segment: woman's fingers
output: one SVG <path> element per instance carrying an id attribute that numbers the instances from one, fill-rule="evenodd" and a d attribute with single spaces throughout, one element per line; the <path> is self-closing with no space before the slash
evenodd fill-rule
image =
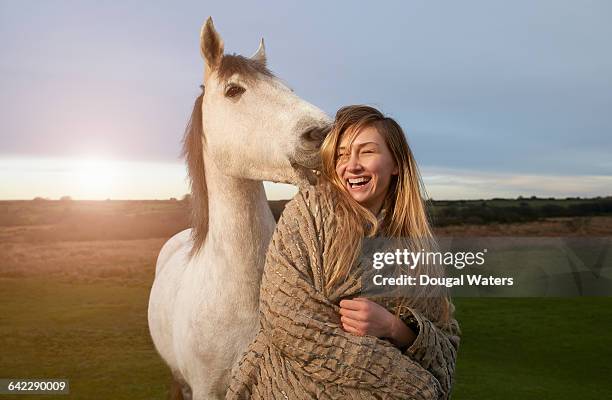
<path id="1" fill-rule="evenodd" d="M 344 324 L 346 324 L 356 328 L 360 328 L 360 322 L 362 321 L 355 320 L 345 316 L 344 316 L 342 317 L 341 318 L 341 322 Z"/>
<path id="2" fill-rule="evenodd" d="M 340 308 L 339 312 L 341 316 L 343 316 L 356 320 L 362 321 L 366 320 L 366 317 L 363 312 L 359 311 L 352 310 L 345 308 Z"/>
<path id="3" fill-rule="evenodd" d="M 374 303 L 367 299 L 363 298 L 357 298 L 350 300 L 342 300 L 340 303 L 340 307 L 339 313 L 343 316 L 345 316 L 358 321 L 367 321 L 372 318 L 372 313 L 375 309 L 373 306 Z"/>
<path id="4" fill-rule="evenodd" d="M 343 300 L 339 303 L 341 307 L 339 311 L 343 327 L 348 327 L 353 328 L 347 332 L 363 335 L 367 334 L 379 337 L 388 337 L 396 317 L 384 307 L 366 298 L 356 298 L 351 300 Z"/>
<path id="5" fill-rule="evenodd" d="M 365 333 L 362 329 L 358 327 L 359 321 L 357 321 L 351 320 L 345 317 L 342 317 L 342 323 L 344 330 L 348 332 L 359 336 L 363 336 Z"/>
<path id="6" fill-rule="evenodd" d="M 344 317 L 341 317 L 341 322 L 345 325 L 350 326 L 366 334 L 369 323 L 365 321 L 362 321 L 356 320 L 346 317 L 342 316 Z"/>
<path id="7" fill-rule="evenodd" d="M 363 336 L 363 334 L 358 330 L 357 329 L 347 325 L 343 325 L 344 329 L 348 332 L 358 336 Z"/>
<path id="8" fill-rule="evenodd" d="M 339 304 L 341 308 L 345 308 L 351 310 L 356 310 L 354 311 L 360 310 L 362 309 L 364 304 L 362 301 L 356 300 L 351 300 L 345 299 L 340 301 L 340 304 Z"/>

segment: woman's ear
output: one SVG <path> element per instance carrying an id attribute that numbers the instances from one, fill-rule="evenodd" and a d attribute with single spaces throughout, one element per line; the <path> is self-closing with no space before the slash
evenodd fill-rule
<path id="1" fill-rule="evenodd" d="M 399 168 L 397 164 L 398 163 L 394 163 L 394 168 L 392 172 L 392 175 L 396 176 L 399 175 Z"/>

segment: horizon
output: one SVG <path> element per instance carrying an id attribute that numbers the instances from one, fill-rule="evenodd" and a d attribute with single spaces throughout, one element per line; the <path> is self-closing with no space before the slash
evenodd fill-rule
<path id="1" fill-rule="evenodd" d="M 79 202 L 111 202 L 115 201 L 120 202 L 160 202 L 173 201 L 180 202 L 185 201 L 185 196 L 191 196 L 191 193 L 187 193 L 182 196 L 162 199 L 161 198 L 149 199 L 123 199 L 117 198 L 95 199 L 75 199 L 70 196 L 63 196 L 59 198 L 51 198 L 36 196 L 30 199 L 0 199 L 0 202 L 21 202 L 38 201 L 61 202 L 68 202 L 72 201 Z M 570 197 L 562 198 L 546 197 L 528 196 L 530 197 L 519 196 L 516 198 L 497 198 L 463 199 L 456 199 L 452 200 L 448 199 L 437 199 L 431 198 L 426 200 L 437 202 L 456 202 L 467 201 L 471 202 L 484 201 L 508 201 L 531 200 L 565 201 L 584 200 L 595 200 L 612 198 L 612 194 L 608 196 L 584 197 Z M 289 201 L 292 199 L 268 199 L 268 201 Z"/>
<path id="2" fill-rule="evenodd" d="M 186 168 L 182 162 L 167 163 L 154 161 L 140 162 L 114 160 L 92 157 L 88 158 L 17 158 L 10 160 L 0 158 L 0 182 L 7 182 L 0 187 L 0 200 L 28 200 L 36 197 L 58 199 L 63 196 L 69 196 L 75 200 L 104 200 L 108 199 L 135 200 L 147 200 L 179 198 L 189 193 Z M 500 198 L 536 197 L 541 198 L 561 198 L 576 197 L 587 198 L 606 197 L 612 194 L 600 188 L 612 188 L 612 177 L 602 176 L 582 176 L 578 177 L 525 175 L 520 177 L 512 174 L 496 174 L 477 171 L 438 169 L 425 167 L 421 169 L 426 192 L 423 197 L 444 200 L 474 200 Z M 298 191 L 295 185 L 266 182 L 264 186 L 268 200 L 289 200 Z M 40 178 L 37 193 L 31 183 Z"/>

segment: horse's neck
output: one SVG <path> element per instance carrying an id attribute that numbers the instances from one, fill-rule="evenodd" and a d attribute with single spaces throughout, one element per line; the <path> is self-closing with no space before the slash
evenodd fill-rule
<path id="1" fill-rule="evenodd" d="M 252 267 L 262 268 L 266 249 L 274 229 L 274 221 L 267 200 L 262 182 L 244 179 L 233 178 L 223 174 L 210 160 L 206 160 L 205 164 L 208 193 L 208 204 L 209 228 L 207 241 L 212 240 L 215 248 L 222 249 L 225 256 L 231 256 L 234 261 L 232 268 L 238 269 L 242 268 L 249 269 L 248 273 L 253 274 Z M 237 273 L 242 271 L 232 270 Z"/>

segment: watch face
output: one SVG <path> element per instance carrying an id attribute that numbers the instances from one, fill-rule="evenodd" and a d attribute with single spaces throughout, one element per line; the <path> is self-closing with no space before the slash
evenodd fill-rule
<path id="1" fill-rule="evenodd" d="M 418 322 L 416 319 L 412 314 L 404 319 L 405 324 L 416 333 L 417 333 L 418 335 L 419 329 L 420 331 Z"/>

